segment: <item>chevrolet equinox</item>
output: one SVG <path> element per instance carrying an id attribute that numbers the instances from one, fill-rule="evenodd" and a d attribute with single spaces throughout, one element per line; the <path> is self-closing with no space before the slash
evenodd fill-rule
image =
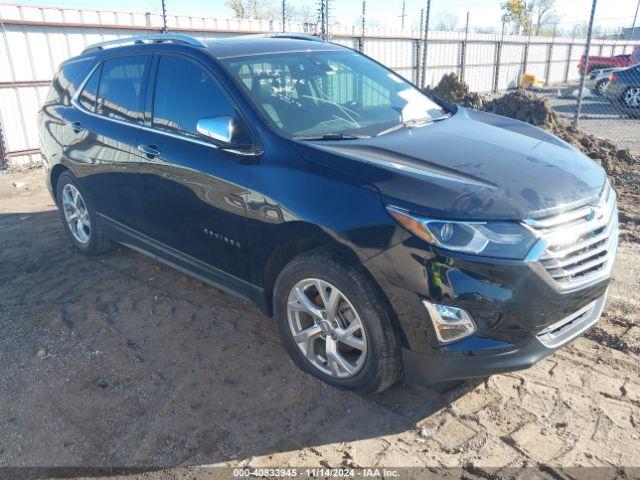
<path id="1" fill-rule="evenodd" d="M 429 384 L 527 368 L 592 327 L 601 314 L 616 253 L 618 232 L 616 197 L 602 168 L 559 138 L 526 123 L 449 104 L 431 97 L 392 71 L 352 49 L 296 34 L 217 39 L 204 42 L 180 35 L 157 34 L 97 43 L 61 65 L 40 113 L 39 135 L 46 177 L 67 234 L 80 252 L 90 255 L 106 251 L 114 242 L 123 244 L 223 290 L 253 302 L 276 320 L 285 349 L 300 368 L 334 386 L 365 391 L 383 391 L 401 378 L 412 384 Z"/>

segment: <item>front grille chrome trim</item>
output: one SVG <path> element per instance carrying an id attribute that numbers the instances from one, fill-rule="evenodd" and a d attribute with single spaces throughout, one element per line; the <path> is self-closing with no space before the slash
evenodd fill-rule
<path id="1" fill-rule="evenodd" d="M 555 289 L 560 291 L 573 290 L 595 283 L 609 277 L 613 268 L 618 244 L 618 221 L 616 195 L 608 183 L 598 204 L 581 207 L 569 212 L 537 220 L 526 220 L 524 223 L 539 239 L 525 259 L 529 266 Z"/>

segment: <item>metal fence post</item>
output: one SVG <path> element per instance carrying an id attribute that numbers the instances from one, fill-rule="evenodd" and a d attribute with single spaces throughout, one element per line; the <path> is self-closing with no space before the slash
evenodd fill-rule
<path id="1" fill-rule="evenodd" d="M 557 25 L 555 22 L 554 25 L 551 43 L 548 45 L 547 60 L 545 74 L 545 86 L 549 84 L 551 68 L 551 66 L 553 59 L 553 50 L 555 42 L 556 29 Z"/>
<path id="2" fill-rule="evenodd" d="M 564 83 L 568 82 L 569 71 L 572 57 L 572 51 L 574 46 L 573 42 L 573 38 L 572 41 L 569 45 L 567 57 L 566 64 L 564 79 Z"/>
<path id="3" fill-rule="evenodd" d="M 465 37 L 461 44 L 460 65 L 460 81 L 464 81 L 465 72 L 466 54 L 467 42 L 468 38 L 469 22 L 469 13 L 468 10 L 466 16 Z"/>
<path id="4" fill-rule="evenodd" d="M 415 84 L 420 87 L 422 87 L 422 75 L 421 66 L 422 44 L 422 26 L 424 23 L 424 9 L 421 9 L 418 38 L 416 39 L 416 43 L 415 70 Z"/>
<path id="5" fill-rule="evenodd" d="M 424 31 L 423 45 L 422 56 L 422 81 L 421 88 L 425 89 L 426 85 L 427 58 L 428 46 L 429 20 L 430 18 L 430 8 L 431 0 L 427 0 L 425 12 Z"/>
<path id="6" fill-rule="evenodd" d="M 366 21 L 366 0 L 363 0 L 362 5 L 362 12 L 361 35 L 358 44 L 358 51 L 363 52 L 364 52 L 365 35 Z"/>
<path id="7" fill-rule="evenodd" d="M 498 91 L 500 71 L 502 46 L 503 45 L 502 41 L 498 41 L 496 46 L 495 67 L 494 72 L 493 91 L 494 93 Z"/>
<path id="8" fill-rule="evenodd" d="M 162 16 L 163 25 L 162 29 L 162 33 L 166 34 L 168 32 L 167 21 L 166 7 L 165 0 L 161 0 Z"/>
<path id="9" fill-rule="evenodd" d="M 494 64 L 493 88 L 492 90 L 495 94 L 498 90 L 499 84 L 499 80 L 501 64 L 501 60 L 502 48 L 504 39 L 506 24 L 506 19 L 507 18 L 503 17 L 502 24 L 502 28 L 501 33 L 500 40 L 496 42 L 496 52 Z"/>
<path id="10" fill-rule="evenodd" d="M 593 25 L 597 0 L 593 0 L 592 5 L 587 36 L 587 42 L 584 55 L 585 59 L 581 75 L 578 96 L 577 106 L 575 116 L 572 122 L 574 126 L 577 126 L 581 111 L 583 96 L 583 91 L 585 87 L 586 78 L 588 71 L 589 57 L 592 37 Z"/>
<path id="11" fill-rule="evenodd" d="M 523 68 L 522 75 L 526 74 L 526 71 L 528 67 L 528 59 L 530 44 L 531 39 L 532 21 L 531 21 L 529 25 L 528 35 L 527 40 L 524 47 L 523 64 Z"/>
<path id="12" fill-rule="evenodd" d="M 2 124 L 0 120 L 0 171 L 6 169 L 8 166 L 8 160 L 6 154 L 7 150 L 6 148 Z"/>

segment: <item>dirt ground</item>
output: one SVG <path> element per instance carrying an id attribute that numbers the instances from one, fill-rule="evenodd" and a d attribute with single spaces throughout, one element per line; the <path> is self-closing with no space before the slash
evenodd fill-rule
<path id="1" fill-rule="evenodd" d="M 597 329 L 528 370 L 448 387 L 421 389 L 400 385 L 383 394 L 367 396 L 336 390 L 300 372 L 287 357 L 272 321 L 254 307 L 122 247 L 93 259 L 77 254 L 66 237 L 39 170 L 0 175 L 0 466 L 137 466 L 149 468 L 203 465 L 300 466 L 427 466 L 431 467 L 466 466 L 474 477 L 488 477 L 491 468 L 547 465 L 551 468 L 573 466 L 640 466 L 640 244 L 623 240 L 604 316 Z M 26 182 L 20 189 L 13 183 Z"/>

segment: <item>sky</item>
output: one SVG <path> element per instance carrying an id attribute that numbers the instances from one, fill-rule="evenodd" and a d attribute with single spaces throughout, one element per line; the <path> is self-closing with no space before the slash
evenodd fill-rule
<path id="1" fill-rule="evenodd" d="M 439 15 L 456 16 L 460 27 L 463 27 L 467 10 L 470 15 L 470 27 L 495 27 L 499 25 L 501 13 L 500 6 L 503 0 L 431 0 L 432 20 Z M 8 2 L 34 5 L 105 9 L 161 13 L 160 0 L 8 0 Z M 606 27 L 631 26 L 636 8 L 639 0 L 598 0 L 596 11 L 596 23 Z M 168 13 L 216 17 L 221 18 L 234 16 L 232 11 L 225 0 L 166 0 Z M 367 0 L 367 18 L 381 25 L 393 28 L 400 27 L 402 0 Z M 592 0 L 555 0 L 555 10 L 564 26 L 570 27 L 571 23 L 588 22 Z M 362 0 L 330 0 L 333 20 L 345 25 L 353 25 L 357 23 L 361 13 Z M 426 5 L 426 0 L 406 0 L 406 25 L 417 25 L 421 9 Z M 286 0 L 294 6 L 309 5 L 314 11 L 317 1 L 313 0 Z M 276 7 L 281 4 L 281 0 L 271 0 Z"/>

